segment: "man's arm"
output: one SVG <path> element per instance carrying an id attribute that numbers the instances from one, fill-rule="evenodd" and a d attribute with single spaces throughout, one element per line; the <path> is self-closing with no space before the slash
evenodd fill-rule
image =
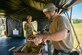
<path id="1" fill-rule="evenodd" d="M 24 30 L 26 30 L 26 22 L 24 25 Z"/>
<path id="2" fill-rule="evenodd" d="M 57 32 L 52 34 L 46 35 L 46 39 L 44 36 L 44 40 L 47 40 L 58 41 L 64 40 L 67 36 L 67 34 L 68 30 L 66 29 L 62 29 L 64 30 L 61 30 Z"/>
<path id="3" fill-rule="evenodd" d="M 64 29 L 60 31 L 52 34 L 46 34 L 42 35 L 42 34 L 36 36 L 36 38 L 37 36 L 36 41 L 33 42 L 37 45 L 41 43 L 40 39 L 41 41 L 42 39 L 45 43 L 46 41 L 46 40 L 59 41 L 66 39 L 67 37 L 68 30 L 66 29 Z"/>

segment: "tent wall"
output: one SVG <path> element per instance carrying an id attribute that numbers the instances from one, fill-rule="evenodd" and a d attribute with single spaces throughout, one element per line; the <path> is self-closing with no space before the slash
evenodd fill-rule
<path id="1" fill-rule="evenodd" d="M 24 37 L 23 30 L 23 26 L 22 22 L 18 21 L 19 20 L 14 20 L 7 18 L 6 21 L 6 26 L 7 36 L 10 37 Z M 16 29 L 18 30 L 18 34 L 17 35 L 13 34 L 13 30 Z"/>

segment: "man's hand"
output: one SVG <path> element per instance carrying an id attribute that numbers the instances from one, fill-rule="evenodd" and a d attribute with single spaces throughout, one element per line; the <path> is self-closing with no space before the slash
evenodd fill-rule
<path id="1" fill-rule="evenodd" d="M 46 35 L 36 35 L 36 37 L 34 41 L 35 45 L 38 45 L 42 43 L 43 41 L 45 44 L 46 39 Z"/>

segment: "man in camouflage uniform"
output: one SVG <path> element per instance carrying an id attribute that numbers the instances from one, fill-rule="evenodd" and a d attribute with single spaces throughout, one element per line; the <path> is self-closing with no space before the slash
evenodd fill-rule
<path id="1" fill-rule="evenodd" d="M 28 15 L 30 16 L 27 16 L 27 22 L 25 23 L 24 28 L 26 32 L 26 38 L 27 38 L 32 35 L 33 35 L 33 29 L 32 20 L 32 16 Z"/>

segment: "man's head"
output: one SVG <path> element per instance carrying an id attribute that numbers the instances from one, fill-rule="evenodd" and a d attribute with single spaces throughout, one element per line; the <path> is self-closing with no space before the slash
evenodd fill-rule
<path id="1" fill-rule="evenodd" d="M 44 8 L 43 11 L 43 12 L 46 16 L 46 18 L 47 16 L 49 20 L 54 14 L 55 16 L 55 10 L 58 8 L 52 3 L 47 4 Z"/>
<path id="2" fill-rule="evenodd" d="M 27 21 L 30 22 L 32 21 L 32 16 L 28 15 L 27 17 Z"/>

